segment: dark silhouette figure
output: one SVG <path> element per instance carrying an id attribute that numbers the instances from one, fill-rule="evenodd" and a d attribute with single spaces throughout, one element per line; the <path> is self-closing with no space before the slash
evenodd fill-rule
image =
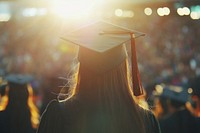
<path id="1" fill-rule="evenodd" d="M 2 98 L 0 105 L 0 127 L 1 133 L 32 133 L 36 132 L 37 127 L 39 123 L 39 115 L 37 107 L 34 104 L 32 100 L 33 95 L 33 91 L 31 85 L 28 84 L 29 80 L 30 79 L 26 76 L 18 75 L 9 75 L 7 79 L 8 83 L 6 87 L 5 94 Z"/>
<path id="2" fill-rule="evenodd" d="M 163 89 L 162 94 L 161 92 L 160 97 L 165 98 L 166 102 L 165 106 L 167 107 L 168 113 L 160 118 L 159 119 L 160 126 L 161 130 L 162 133 L 196 133 L 197 129 L 195 122 L 195 120 L 191 113 L 187 110 L 185 105 L 186 103 L 189 99 L 189 94 L 186 89 L 180 86 L 166 85 L 168 86 L 164 86 Z"/>

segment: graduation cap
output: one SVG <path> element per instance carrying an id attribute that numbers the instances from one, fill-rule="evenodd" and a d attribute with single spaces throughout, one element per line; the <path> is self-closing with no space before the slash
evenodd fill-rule
<path id="1" fill-rule="evenodd" d="M 189 94 L 187 90 L 187 89 L 184 88 L 180 86 L 168 85 L 169 86 L 162 85 L 164 86 L 158 85 L 157 84 L 156 88 L 155 88 L 157 93 L 156 94 L 157 96 L 171 99 L 172 100 L 182 103 L 187 103 L 185 102 L 189 101 Z"/>
<path id="2" fill-rule="evenodd" d="M 62 39 L 79 46 L 79 53 L 78 58 L 81 63 L 81 65 L 85 66 L 91 70 L 98 73 L 105 73 L 110 70 L 111 70 L 121 63 L 127 57 L 127 53 L 125 51 L 123 44 L 129 42 L 131 42 L 132 59 L 132 76 L 134 95 L 137 96 L 143 94 L 143 90 L 140 78 L 137 62 L 135 43 L 135 38 L 139 37 L 140 36 L 144 36 L 145 34 L 140 32 L 116 25 L 108 22 L 102 21 L 97 21 L 92 23 L 91 23 L 81 27 L 69 33 L 63 37 L 62 38 Z"/>
<path id="3" fill-rule="evenodd" d="M 20 85 L 22 85 L 30 83 L 33 79 L 34 78 L 30 75 L 16 74 L 11 74 L 7 76 L 6 75 L 5 80 L 7 80 L 8 83 L 14 83 Z"/>

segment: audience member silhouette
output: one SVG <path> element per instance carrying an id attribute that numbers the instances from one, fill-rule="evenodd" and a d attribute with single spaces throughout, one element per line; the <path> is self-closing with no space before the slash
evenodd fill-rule
<path id="1" fill-rule="evenodd" d="M 33 91 L 31 86 L 29 83 L 32 78 L 28 75 L 23 75 L 18 74 L 14 75 L 10 75 L 6 76 L 7 84 L 5 92 L 5 94 L 2 98 L 0 105 L 0 125 L 1 133 L 35 133 L 39 123 L 39 115 L 37 107 L 34 104 L 32 100 L 33 95 Z"/>

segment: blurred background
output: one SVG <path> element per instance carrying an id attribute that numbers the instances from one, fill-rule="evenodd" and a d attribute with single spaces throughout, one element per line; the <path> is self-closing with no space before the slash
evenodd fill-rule
<path id="1" fill-rule="evenodd" d="M 147 93 L 147 100 L 151 94 L 156 84 L 162 83 L 182 86 L 188 88 L 188 84 L 190 79 L 200 75 L 200 47 L 199 43 L 200 31 L 200 0 L 109 0 L 53 0 L 49 1 L 45 0 L 0 0 L 0 77 L 4 78 L 8 74 L 12 73 L 31 74 L 34 78 L 32 84 L 36 98 L 36 103 L 39 108 L 42 108 L 42 104 L 46 103 L 53 98 L 55 98 L 63 85 L 67 82 L 66 78 L 70 75 L 71 65 L 76 54 L 76 50 L 75 46 L 67 45 L 60 37 L 87 21 L 97 19 L 101 19 L 146 33 L 146 37 L 141 37 L 136 40 L 137 46 L 137 53 L 140 72 L 143 85 Z M 62 79 L 58 77 L 64 77 Z"/>

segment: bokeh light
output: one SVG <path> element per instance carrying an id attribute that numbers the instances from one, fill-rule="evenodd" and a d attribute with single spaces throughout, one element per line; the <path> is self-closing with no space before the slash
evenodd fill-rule
<path id="1" fill-rule="evenodd" d="M 10 20 L 11 18 L 11 10 L 8 4 L 7 4 L 3 2 L 1 2 L 0 5 L 0 22 L 5 22 Z"/>
<path id="2" fill-rule="evenodd" d="M 188 93 L 191 94 L 192 94 L 193 90 L 192 88 L 188 88 Z"/>
<path id="3" fill-rule="evenodd" d="M 160 16 L 164 16 L 165 14 L 163 9 L 162 8 L 158 8 L 157 11 L 158 15 Z"/>
<path id="4" fill-rule="evenodd" d="M 129 10 L 123 12 L 123 17 L 125 17 L 130 18 L 134 16 L 134 12 Z"/>
<path id="5" fill-rule="evenodd" d="M 119 17 L 128 18 L 132 18 L 134 16 L 134 12 L 130 10 L 128 10 L 116 9 L 115 12 L 115 16 Z"/>
<path id="6" fill-rule="evenodd" d="M 121 9 L 116 9 L 115 11 L 115 15 L 119 17 L 121 17 L 123 14 L 123 10 Z"/>
<path id="7" fill-rule="evenodd" d="M 5 22 L 10 20 L 11 16 L 11 14 L 4 13 L 0 13 L 0 22 Z"/>
<path id="8" fill-rule="evenodd" d="M 179 7 L 177 10 L 178 15 L 182 16 L 187 15 L 191 14 L 190 13 L 190 9 L 187 7 L 182 7 L 184 8 Z"/>
<path id="9" fill-rule="evenodd" d="M 190 17 L 194 20 L 200 19 L 200 5 L 195 5 L 197 6 L 192 6 L 191 9 Z"/>
<path id="10" fill-rule="evenodd" d="M 158 8 L 157 10 L 157 14 L 160 16 L 165 16 L 166 14 L 166 16 L 170 14 L 170 9 L 168 7 L 164 7 L 162 8 Z"/>
<path id="11" fill-rule="evenodd" d="M 149 16 L 150 15 L 152 14 L 152 9 L 148 7 L 144 9 L 144 13 Z"/>
<path id="12" fill-rule="evenodd" d="M 187 7 L 183 7 L 183 11 L 185 15 L 189 15 L 190 13 L 190 9 Z"/>
<path id="13" fill-rule="evenodd" d="M 178 8 L 177 11 L 178 15 L 183 16 L 184 14 L 184 12 L 182 8 Z"/>
<path id="14" fill-rule="evenodd" d="M 37 8 L 25 8 L 22 13 L 23 16 L 28 17 L 33 17 L 37 15 Z"/>
<path id="15" fill-rule="evenodd" d="M 164 7 L 163 9 L 164 15 L 169 15 L 170 13 L 170 9 L 168 7 Z"/>
<path id="16" fill-rule="evenodd" d="M 190 17 L 195 20 L 200 19 L 200 13 L 195 12 L 191 12 Z"/>
<path id="17" fill-rule="evenodd" d="M 160 85 L 156 85 L 155 88 L 156 92 L 159 94 L 163 93 L 163 87 Z"/>

